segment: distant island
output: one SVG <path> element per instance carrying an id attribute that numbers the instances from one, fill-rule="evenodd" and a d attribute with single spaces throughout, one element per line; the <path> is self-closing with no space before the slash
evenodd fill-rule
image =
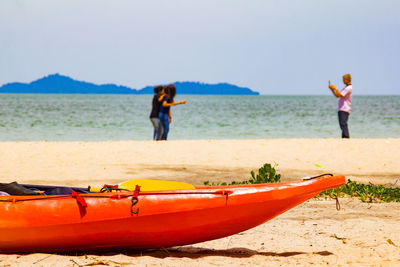
<path id="1" fill-rule="evenodd" d="M 139 90 L 120 85 L 110 84 L 97 85 L 92 83 L 75 80 L 67 76 L 56 74 L 51 74 L 30 83 L 9 83 L 0 87 L 0 93 L 14 93 L 37 94 L 153 94 L 153 86 L 148 86 Z M 195 82 L 174 82 L 179 94 L 210 95 L 258 95 L 260 94 L 248 88 L 240 87 L 226 83 L 210 84 Z"/>

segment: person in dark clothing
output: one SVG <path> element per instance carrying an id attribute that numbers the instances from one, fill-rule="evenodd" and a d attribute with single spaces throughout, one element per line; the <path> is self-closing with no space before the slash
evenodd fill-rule
<path id="1" fill-rule="evenodd" d="M 159 118 L 159 115 L 161 104 L 160 100 L 159 102 L 159 97 L 165 95 L 164 92 L 164 87 L 162 86 L 158 86 L 154 87 L 154 94 L 152 102 L 152 107 L 150 115 L 150 120 L 152 123 L 154 128 L 153 139 L 154 140 L 161 140 L 162 134 L 163 134 L 163 130 L 162 125 Z"/>
<path id="2" fill-rule="evenodd" d="M 159 102 L 160 100 L 161 104 L 159 115 L 159 118 L 161 122 L 163 129 L 163 133 L 161 139 L 162 140 L 167 140 L 167 138 L 169 130 L 169 126 L 172 120 L 170 108 L 172 106 L 178 105 L 187 103 L 185 102 L 187 101 L 174 102 L 174 98 L 176 94 L 176 87 L 172 84 L 171 84 L 165 87 L 165 95 L 159 97 Z"/>

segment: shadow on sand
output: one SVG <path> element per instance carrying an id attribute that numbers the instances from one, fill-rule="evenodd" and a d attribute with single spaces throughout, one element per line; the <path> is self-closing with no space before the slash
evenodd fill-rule
<path id="1" fill-rule="evenodd" d="M 236 248 L 224 249 L 212 249 L 197 247 L 177 247 L 179 248 L 161 249 L 157 250 L 135 251 L 118 251 L 102 253 L 96 252 L 74 253 L 60 254 L 67 256 L 82 256 L 86 255 L 105 256 L 112 256 L 116 255 L 121 254 L 132 257 L 148 256 L 157 258 L 161 259 L 168 258 L 186 258 L 197 259 L 210 256 L 218 256 L 236 258 L 245 258 L 257 255 L 263 256 L 276 257 L 290 257 L 298 255 L 311 254 L 325 256 L 335 255 L 329 251 L 307 252 L 302 252 L 298 251 L 277 253 L 278 252 L 262 252 L 245 248 L 240 247 Z"/>

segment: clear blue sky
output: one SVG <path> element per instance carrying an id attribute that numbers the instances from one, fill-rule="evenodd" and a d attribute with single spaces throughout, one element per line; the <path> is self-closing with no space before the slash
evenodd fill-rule
<path id="1" fill-rule="evenodd" d="M 81 80 L 97 83 L 115 83 L 135 88 L 176 81 L 197 81 L 209 83 L 226 82 L 247 87 L 265 94 L 329 94 L 327 87 L 328 79 L 341 87 L 341 77 L 345 72 L 353 75 L 354 94 L 400 94 L 400 0 L 394 0 L 291 0 L 179 0 L 56 0 L 0 0 L 0 85 L 10 82 L 28 82 L 56 72 Z"/>

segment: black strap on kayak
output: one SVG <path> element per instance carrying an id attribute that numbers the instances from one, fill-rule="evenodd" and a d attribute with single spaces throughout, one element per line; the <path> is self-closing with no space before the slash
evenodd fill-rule
<path id="1" fill-rule="evenodd" d="M 341 209 L 339 199 L 339 188 L 336 188 L 336 196 L 334 197 L 331 196 L 332 199 L 335 199 L 336 203 L 336 209 L 339 211 Z M 333 176 L 333 174 L 329 173 L 325 173 L 327 174 L 323 174 L 316 176 L 307 178 L 303 178 L 303 180 L 311 180 L 322 177 L 327 176 Z"/>
<path id="2" fill-rule="evenodd" d="M 116 191 L 130 191 L 129 189 L 119 188 L 118 185 L 110 185 L 106 184 L 101 188 L 100 193 Z"/>
<path id="3" fill-rule="evenodd" d="M 322 177 L 327 176 L 333 176 L 333 174 L 329 173 L 325 173 L 327 174 L 322 174 L 317 176 L 305 178 L 301 179 L 303 180 L 311 180 Z"/>
<path id="4" fill-rule="evenodd" d="M 338 212 L 340 209 L 341 209 L 339 201 L 339 188 L 336 188 L 336 197 L 334 198 L 336 201 L 336 208 Z"/>

